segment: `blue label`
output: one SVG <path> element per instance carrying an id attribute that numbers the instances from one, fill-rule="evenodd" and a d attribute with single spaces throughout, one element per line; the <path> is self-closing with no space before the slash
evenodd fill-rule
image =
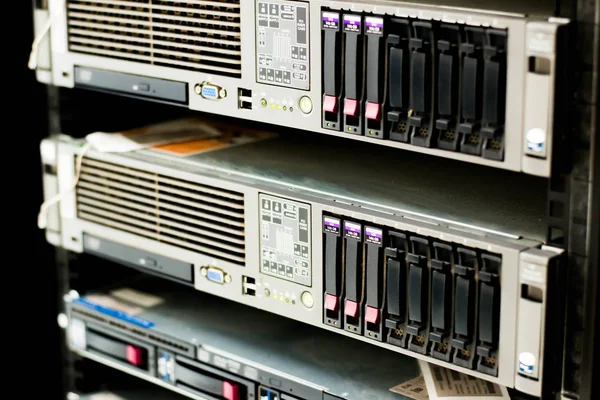
<path id="1" fill-rule="evenodd" d="M 82 305 L 104 314 L 144 328 L 152 328 L 155 324 L 152 322 L 133 316 L 127 314 L 123 312 L 99 305 L 100 304 L 93 303 L 83 298 L 79 298 L 73 301 Z"/>
<path id="2" fill-rule="evenodd" d="M 522 363 L 520 363 L 519 366 L 520 371 L 526 373 L 530 374 L 533 373 L 533 365 L 526 365 Z"/>

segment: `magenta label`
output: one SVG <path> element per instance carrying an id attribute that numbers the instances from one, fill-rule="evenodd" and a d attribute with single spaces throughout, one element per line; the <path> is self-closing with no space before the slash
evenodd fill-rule
<path id="1" fill-rule="evenodd" d="M 366 17 L 365 26 L 366 24 L 366 31 L 368 34 L 372 34 L 383 35 L 383 18 L 371 17 Z"/>
<path id="2" fill-rule="evenodd" d="M 340 228 L 341 222 L 339 219 L 327 216 L 325 216 L 323 220 L 323 224 L 324 232 L 333 233 L 339 235 L 340 233 Z"/>
<path id="3" fill-rule="evenodd" d="M 382 244 L 383 232 L 381 229 L 376 228 L 367 226 L 366 228 L 365 226 L 365 239 L 367 242 L 376 244 L 380 245 Z"/>
<path id="4" fill-rule="evenodd" d="M 353 32 L 360 33 L 361 31 L 361 16 L 357 15 L 344 15 L 344 31 L 349 32 Z"/>
<path id="5" fill-rule="evenodd" d="M 339 28 L 339 19 L 340 17 L 338 13 L 328 12 L 323 12 L 322 15 L 322 27 L 325 29 L 331 29 L 338 30 Z"/>
<path id="6" fill-rule="evenodd" d="M 348 221 L 344 221 L 344 232 L 345 236 L 359 240 L 361 239 L 361 225 L 359 224 Z"/>

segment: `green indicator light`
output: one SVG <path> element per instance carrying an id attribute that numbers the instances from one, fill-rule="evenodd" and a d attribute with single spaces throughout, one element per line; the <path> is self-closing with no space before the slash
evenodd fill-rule
<path id="1" fill-rule="evenodd" d="M 261 101 L 261 105 L 264 107 L 268 106 L 267 105 L 267 100 L 263 98 Z"/>

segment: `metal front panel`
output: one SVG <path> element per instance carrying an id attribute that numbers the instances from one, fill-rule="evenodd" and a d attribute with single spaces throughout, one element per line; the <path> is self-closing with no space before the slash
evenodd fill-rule
<path id="1" fill-rule="evenodd" d="M 51 11 L 57 16 L 52 33 L 52 66 L 54 83 L 60 86 L 74 87 L 74 67 L 80 66 L 180 82 L 188 86 L 189 109 L 195 110 L 328 134 L 467 162 L 511 170 L 529 172 L 547 177 L 549 160 L 536 160 L 536 167 L 522 166 L 523 161 L 531 163 L 531 157 L 524 157 L 524 135 L 523 130 L 524 116 L 533 112 L 526 110 L 524 82 L 526 78 L 528 62 L 525 41 L 528 19 L 521 15 L 498 12 L 472 11 L 452 11 L 448 8 L 373 1 L 353 4 L 352 10 L 428 20 L 439 20 L 450 23 L 460 22 L 470 26 L 482 26 L 508 30 L 508 56 L 505 123 L 505 156 L 502 162 L 462 153 L 423 147 L 387 140 L 381 140 L 322 129 L 321 57 L 322 47 L 319 38 L 321 30 L 321 8 L 343 9 L 348 7 L 348 2 L 316 0 L 309 2 L 307 30 L 311 49 L 306 54 L 306 66 L 310 74 L 310 87 L 300 84 L 301 80 L 294 80 L 292 75 L 305 73 L 294 70 L 294 63 L 298 69 L 304 69 L 304 64 L 300 65 L 300 52 L 297 61 L 291 62 L 292 76 L 291 83 L 285 84 L 282 66 L 281 83 L 278 74 L 273 69 L 273 80 L 269 80 L 270 74 L 265 70 L 266 79 L 261 79 L 260 57 L 255 55 L 261 42 L 255 18 L 242 18 L 240 24 L 241 34 L 241 79 L 195 71 L 191 71 L 69 52 L 67 40 L 67 25 L 64 16 L 66 8 L 65 0 L 50 0 Z M 204 98 L 195 91 L 195 85 L 208 82 L 226 90 L 227 96 L 218 100 Z M 240 3 L 241 15 L 255 16 L 256 1 L 244 1 Z M 537 105 L 534 113 L 551 114 L 551 108 L 540 110 Z M 277 5 L 292 5 L 293 1 L 270 2 Z M 545 22 L 535 22 L 542 25 L 553 25 Z M 293 48 L 299 48 L 290 44 L 290 56 Z M 297 2 L 302 7 L 308 2 Z M 550 93 L 549 104 L 553 104 Z M 285 87 L 294 86 L 301 89 Z"/>

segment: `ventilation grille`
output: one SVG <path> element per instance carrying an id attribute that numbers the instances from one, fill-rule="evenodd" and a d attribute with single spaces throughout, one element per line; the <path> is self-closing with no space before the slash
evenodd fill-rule
<path id="1" fill-rule="evenodd" d="M 83 158 L 80 179 L 76 189 L 78 218 L 142 236 L 224 260 L 243 265 L 245 260 L 244 196 L 240 193 L 112 164 L 87 158 Z"/>
<path id="2" fill-rule="evenodd" d="M 240 0 L 67 0 L 68 34 L 70 51 L 97 55 L 101 56 L 181 69 L 202 71 L 225 76 L 241 77 L 240 14 Z"/>

